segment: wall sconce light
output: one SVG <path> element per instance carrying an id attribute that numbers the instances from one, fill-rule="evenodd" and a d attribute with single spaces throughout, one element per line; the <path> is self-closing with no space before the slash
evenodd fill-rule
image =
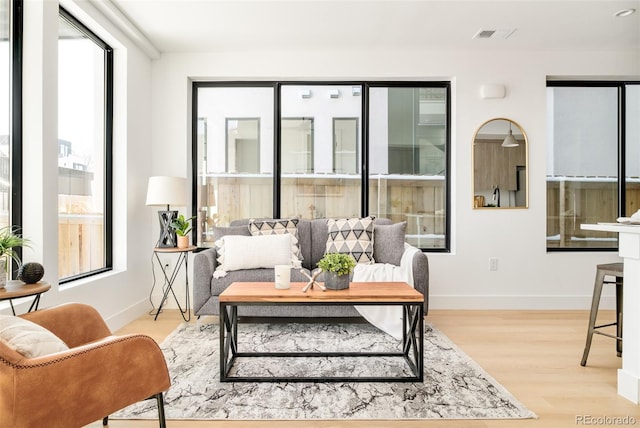
<path id="1" fill-rule="evenodd" d="M 360 96 L 361 94 L 361 87 L 359 86 L 353 86 L 352 89 L 352 96 Z"/>
<path id="2" fill-rule="evenodd" d="M 307 89 L 302 89 L 300 93 L 301 94 L 301 98 L 306 99 L 311 98 L 312 94 L 311 90 Z"/>
<path id="3" fill-rule="evenodd" d="M 333 89 L 329 91 L 329 97 L 332 98 L 339 98 L 340 96 L 340 91 L 336 89 Z"/>
<path id="4" fill-rule="evenodd" d="M 485 84 L 480 86 L 480 94 L 481 98 L 486 99 L 504 98 L 506 93 L 506 89 L 504 85 L 500 84 Z"/>

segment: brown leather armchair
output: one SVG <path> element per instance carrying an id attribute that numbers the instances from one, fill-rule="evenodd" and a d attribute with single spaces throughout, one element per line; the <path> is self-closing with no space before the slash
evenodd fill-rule
<path id="1" fill-rule="evenodd" d="M 80 427 L 100 419 L 106 426 L 108 415 L 129 405 L 148 398 L 157 398 L 160 426 L 165 427 L 163 400 L 163 392 L 169 388 L 170 381 L 164 357 L 156 342 L 148 336 L 140 335 L 113 336 L 103 319 L 95 309 L 86 305 L 74 303 L 25 314 L 21 316 L 53 332 L 69 346 L 69 350 L 41 357 L 26 358 L 0 341 L 0 427 Z"/>

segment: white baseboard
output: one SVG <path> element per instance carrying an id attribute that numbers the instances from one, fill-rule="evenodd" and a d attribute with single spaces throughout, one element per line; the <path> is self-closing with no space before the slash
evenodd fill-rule
<path id="1" fill-rule="evenodd" d="M 553 296 L 535 295 L 531 296 L 499 295 L 492 296 L 482 295 L 429 295 L 429 309 L 458 309 L 481 310 L 590 310 L 592 295 L 570 296 Z M 600 303 L 600 309 L 615 309 L 615 296 L 602 296 Z"/>
<path id="2" fill-rule="evenodd" d="M 105 321 L 111 330 L 115 331 L 130 323 L 149 311 L 149 303 L 147 299 L 144 299 L 130 305 L 118 312 L 106 318 Z"/>

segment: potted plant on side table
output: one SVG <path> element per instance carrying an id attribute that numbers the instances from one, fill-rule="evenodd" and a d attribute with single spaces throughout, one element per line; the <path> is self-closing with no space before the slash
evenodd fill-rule
<path id="1" fill-rule="evenodd" d="M 30 243 L 28 239 L 24 238 L 17 234 L 17 229 L 11 226 L 0 228 L 0 288 L 4 288 L 6 286 L 8 266 L 11 259 L 15 260 L 19 266 L 21 261 L 15 248 L 20 247 L 29 247 Z"/>
<path id="2" fill-rule="evenodd" d="M 325 284 L 326 289 L 339 290 L 349 288 L 350 275 L 356 265 L 356 261 L 350 254 L 338 253 L 326 253 L 317 265 L 324 272 Z"/>
<path id="3" fill-rule="evenodd" d="M 171 224 L 171 227 L 175 230 L 177 237 L 177 244 L 178 248 L 185 248 L 189 246 L 189 238 L 188 233 L 192 230 L 191 221 L 197 216 L 193 216 L 187 219 L 184 215 L 180 214 Z"/>

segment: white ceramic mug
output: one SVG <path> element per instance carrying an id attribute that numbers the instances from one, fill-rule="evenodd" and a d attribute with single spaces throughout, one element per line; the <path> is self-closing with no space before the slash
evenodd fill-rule
<path id="1" fill-rule="evenodd" d="M 274 269 L 275 275 L 275 288 L 280 289 L 290 289 L 290 277 L 291 269 L 290 265 L 275 265 Z"/>

